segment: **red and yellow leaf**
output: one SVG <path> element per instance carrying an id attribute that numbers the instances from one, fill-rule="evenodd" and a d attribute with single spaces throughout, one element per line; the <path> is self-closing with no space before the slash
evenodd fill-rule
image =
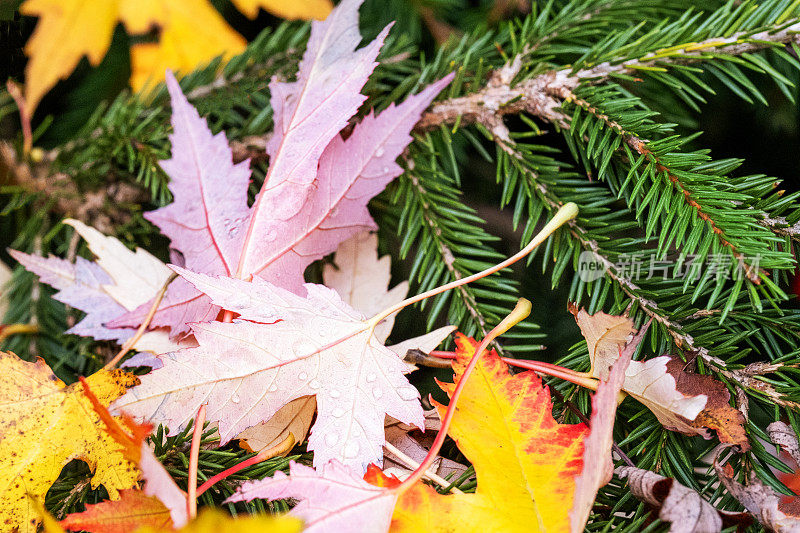
<path id="1" fill-rule="evenodd" d="M 158 529 L 171 529 L 172 523 L 170 512 L 158 498 L 146 495 L 141 490 L 120 490 L 120 499 L 115 501 L 105 501 L 94 505 L 88 504 L 85 511 L 80 513 L 72 513 L 59 523 L 67 530 L 78 531 L 83 530 L 94 533 L 127 533 L 146 526 Z"/>
<path id="2" fill-rule="evenodd" d="M 584 440 L 590 430 L 583 424 L 568 425 L 556 423 L 552 415 L 552 403 L 549 391 L 534 372 L 526 372 L 512 376 L 494 351 L 481 356 L 473 375 L 467 382 L 453 418 L 450 433 L 464 454 L 474 464 L 479 486 L 474 494 L 440 495 L 427 485 L 419 484 L 399 497 L 392 520 L 392 531 L 538 531 L 570 531 L 569 511 L 572 507 L 576 486 L 575 479 L 583 470 Z M 462 336 L 458 338 L 458 357 L 453 366 L 457 382 L 477 345 L 476 341 Z M 451 393 L 456 385 L 450 383 L 439 383 L 444 391 Z M 391 481 L 382 480 L 383 486 L 391 486 Z M 446 407 L 437 405 L 442 416 Z M 370 479 L 378 481 L 374 471 Z M 514 512 L 501 512 L 504 508 Z"/>

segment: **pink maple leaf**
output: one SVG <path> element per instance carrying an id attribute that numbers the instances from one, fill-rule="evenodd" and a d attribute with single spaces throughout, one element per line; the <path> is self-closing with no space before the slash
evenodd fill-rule
<path id="1" fill-rule="evenodd" d="M 412 139 L 409 133 L 424 110 L 452 78 L 452 74 L 376 116 L 369 114 L 346 141 L 338 134 L 366 98 L 360 91 L 374 67 L 388 27 L 372 42 L 359 50 L 358 11 L 360 0 L 348 0 L 339 5 L 324 22 L 315 22 L 295 83 L 273 80 L 270 85 L 275 121 L 274 133 L 267 144 L 270 166 L 264 184 L 251 209 L 245 203 L 249 174 L 246 161 L 235 166 L 223 134 L 212 135 L 204 119 L 191 107 L 172 76 L 167 81 L 173 104 L 173 158 L 161 164 L 171 178 L 170 188 L 175 198 L 173 204 L 147 215 L 172 241 L 172 246 L 185 256 L 185 267 L 197 272 L 248 279 L 253 274 L 302 295 L 303 273 L 308 264 L 334 251 L 339 244 L 360 231 L 376 228 L 366 206 L 370 199 L 382 191 L 403 170 L 395 161 Z M 151 324 L 170 327 L 172 336 L 179 337 L 190 331 L 187 323 L 214 319 L 218 311 L 208 299 L 185 282 L 177 281 L 170 288 Z M 151 306 L 147 304 L 108 323 L 112 327 L 130 327 L 139 325 Z"/>
<path id="2" fill-rule="evenodd" d="M 279 471 L 271 478 L 243 483 L 226 502 L 249 501 L 260 497 L 271 500 L 293 498 L 301 500 L 289 513 L 304 521 L 305 533 L 317 533 L 339 531 L 356 531 L 364 533 L 383 533 L 388 531 L 397 497 L 396 493 L 368 483 L 354 470 L 333 460 L 318 471 L 298 463 L 290 462 L 290 476 Z"/>

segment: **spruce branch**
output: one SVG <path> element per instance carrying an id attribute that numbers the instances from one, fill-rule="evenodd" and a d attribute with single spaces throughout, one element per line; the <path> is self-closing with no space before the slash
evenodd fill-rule
<path id="1" fill-rule="evenodd" d="M 47 157 L 38 163 L 33 163 L 18 157 L 15 149 L 11 143 L 0 140 L 0 183 L 18 187 L 27 193 L 42 197 L 52 203 L 52 211 L 62 216 L 75 218 L 93 226 L 103 232 L 112 232 L 115 227 L 130 220 L 131 213 L 119 207 L 132 204 L 140 204 L 150 200 L 145 192 L 135 185 L 120 181 L 109 181 L 102 187 L 94 191 L 81 192 L 70 176 L 61 172 L 52 173 L 49 165 L 51 160 Z"/>
<path id="2" fill-rule="evenodd" d="M 442 238 L 442 231 L 430 211 L 430 204 L 426 198 L 427 192 L 420 182 L 419 178 L 410 172 L 408 176 L 420 198 L 420 210 L 438 249 L 440 255 L 451 277 L 455 281 L 461 280 L 464 276 L 455 266 L 455 256 L 449 246 Z M 478 326 L 482 338 L 487 336 L 488 331 L 486 318 L 478 308 L 475 298 L 468 289 L 467 285 L 462 285 L 457 288 L 458 294 L 474 321 Z M 502 355 L 502 347 L 493 340 L 493 347 Z"/>
<path id="3" fill-rule="evenodd" d="M 662 49 L 658 49 L 631 60 L 606 61 L 593 66 L 575 71 L 571 68 L 549 71 L 512 85 L 528 56 L 537 46 L 526 48 L 500 69 L 492 72 L 485 87 L 469 95 L 447 99 L 434 104 L 430 110 L 422 116 L 416 127 L 417 131 L 429 131 L 443 124 L 452 124 L 457 121 L 461 124 L 479 123 L 492 130 L 503 116 L 525 112 L 552 123 L 565 126 L 564 115 L 558 112 L 559 103 L 552 95 L 568 95 L 583 82 L 599 83 L 612 77 L 638 75 L 648 71 L 666 71 L 670 65 L 683 65 L 710 60 L 722 55 L 733 57 L 800 42 L 800 22 L 795 22 L 777 31 L 770 29 L 756 33 L 745 31 L 739 32 L 729 37 L 713 37 L 702 41 L 675 45 Z"/>
<path id="4" fill-rule="evenodd" d="M 779 216 L 775 217 L 766 217 L 760 221 L 761 224 L 769 228 L 777 234 L 791 237 L 793 239 L 800 240 L 800 222 L 798 222 L 791 224 L 787 221 L 786 217 Z"/>

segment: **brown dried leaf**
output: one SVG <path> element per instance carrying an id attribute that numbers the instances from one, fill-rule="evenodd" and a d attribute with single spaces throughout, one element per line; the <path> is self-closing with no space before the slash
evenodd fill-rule
<path id="1" fill-rule="evenodd" d="M 288 403 L 275 414 L 270 420 L 249 428 L 238 435 L 241 447 L 251 452 L 256 452 L 276 446 L 285 440 L 291 431 L 297 442 L 303 442 L 312 424 L 316 409 L 316 398 L 312 396 L 304 396 Z"/>
<path id="2" fill-rule="evenodd" d="M 800 445 L 793 429 L 788 425 L 783 422 L 777 421 L 767 425 L 767 431 L 771 440 L 774 444 L 779 446 L 790 455 L 796 464 L 800 465 Z"/>
<path id="3" fill-rule="evenodd" d="M 685 363 L 679 359 L 673 357 L 667 364 L 667 372 L 675 378 L 677 391 L 687 396 L 697 396 L 704 395 L 708 398 L 705 406 L 694 420 L 689 421 L 689 425 L 694 431 L 689 432 L 679 429 L 681 432 L 689 434 L 696 433 L 702 435 L 705 439 L 710 439 L 712 435 L 708 429 L 715 429 L 720 442 L 737 445 L 744 451 L 750 450 L 750 446 L 745 429 L 745 417 L 740 411 L 729 404 L 730 398 L 730 393 L 725 385 L 711 376 L 691 373 L 684 370 Z"/>
<path id="4" fill-rule="evenodd" d="M 720 512 L 696 492 L 679 483 L 675 480 L 635 467 L 624 466 L 616 469 L 615 473 L 622 479 L 627 478 L 631 493 L 638 499 L 657 509 L 659 518 L 670 523 L 670 533 L 715 533 L 721 531 L 722 527 L 734 524 L 748 525 L 752 520 L 748 514 Z"/>
<path id="5" fill-rule="evenodd" d="M 686 363 L 680 359 L 663 355 L 643 361 L 632 361 L 627 371 L 623 390 L 649 408 L 666 428 L 689 435 L 700 435 L 707 439 L 712 437 L 711 429 L 715 430 L 721 442 L 738 445 L 743 450 L 748 450 L 750 446 L 744 427 L 744 415 L 729 404 L 730 394 L 724 384 L 711 376 L 692 373 L 685 370 Z M 631 335 L 636 331 L 632 320 L 625 316 L 615 316 L 600 312 L 590 316 L 585 310 L 570 306 L 571 310 L 588 344 L 593 377 L 603 378 L 607 374 L 609 365 L 616 361 L 622 348 L 631 341 Z M 629 348 L 635 349 L 637 342 L 630 342 Z"/>
<path id="6" fill-rule="evenodd" d="M 569 303 L 568 309 L 574 316 L 583 336 L 586 340 L 590 358 L 592 375 L 601 379 L 606 379 L 609 368 L 618 359 L 620 350 L 632 340 L 636 331 L 633 321 L 628 316 L 616 316 L 600 312 L 590 316 L 583 308 L 579 309 L 573 303 Z"/>
<path id="7" fill-rule="evenodd" d="M 433 409 L 425 412 L 425 429 L 424 433 L 414 426 L 409 425 L 388 417 L 385 425 L 386 441 L 418 463 L 423 461 L 435 437 L 441 426 L 441 422 L 437 410 Z M 429 469 L 443 478 L 455 480 L 468 470 L 468 466 L 446 458 L 438 457 Z M 411 470 L 403 461 L 396 457 L 391 451 L 385 450 L 383 471 L 403 479 Z"/>
<path id="8" fill-rule="evenodd" d="M 777 533 L 800 533 L 800 498 L 796 497 L 788 501 L 783 500 L 769 487 L 760 482 L 757 478 L 753 477 L 746 486 L 735 480 L 735 473 L 729 464 L 721 465 L 715 460 L 714 467 L 719 479 L 731 495 L 735 498 L 765 527 Z"/>

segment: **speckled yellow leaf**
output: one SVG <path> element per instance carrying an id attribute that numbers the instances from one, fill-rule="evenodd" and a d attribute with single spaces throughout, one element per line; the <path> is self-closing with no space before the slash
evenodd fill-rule
<path id="1" fill-rule="evenodd" d="M 13 354 L 0 352 L 0 432 L 0 530 L 9 531 L 18 528 L 20 533 L 34 533 L 40 514 L 30 500 L 42 500 L 66 463 L 73 459 L 83 459 L 93 472 L 92 487 L 103 484 L 111 498 L 116 498 L 119 490 L 136 486 L 138 476 L 136 468 L 124 458 L 121 448 L 103 429 L 102 424 L 84 395 L 80 384 L 65 386 L 40 359 L 33 363 L 23 361 Z M 105 406 L 124 393 L 126 389 L 139 381 L 136 377 L 119 370 L 97 372 L 86 380 Z"/>
<path id="2" fill-rule="evenodd" d="M 322 20 L 329 14 L 333 6 L 331 0 L 233 0 L 234 5 L 243 13 L 251 18 L 255 18 L 258 14 L 259 7 L 277 16 L 288 19 L 317 19 Z"/>
<path id="3" fill-rule="evenodd" d="M 209 508 L 201 511 L 198 517 L 177 531 L 170 528 L 157 529 L 148 527 L 138 529 L 136 533 L 164 533 L 176 531 L 176 533 L 298 533 L 302 530 L 302 522 L 298 519 L 286 516 L 276 517 L 267 515 L 241 516 L 234 518 L 218 510 Z"/>

